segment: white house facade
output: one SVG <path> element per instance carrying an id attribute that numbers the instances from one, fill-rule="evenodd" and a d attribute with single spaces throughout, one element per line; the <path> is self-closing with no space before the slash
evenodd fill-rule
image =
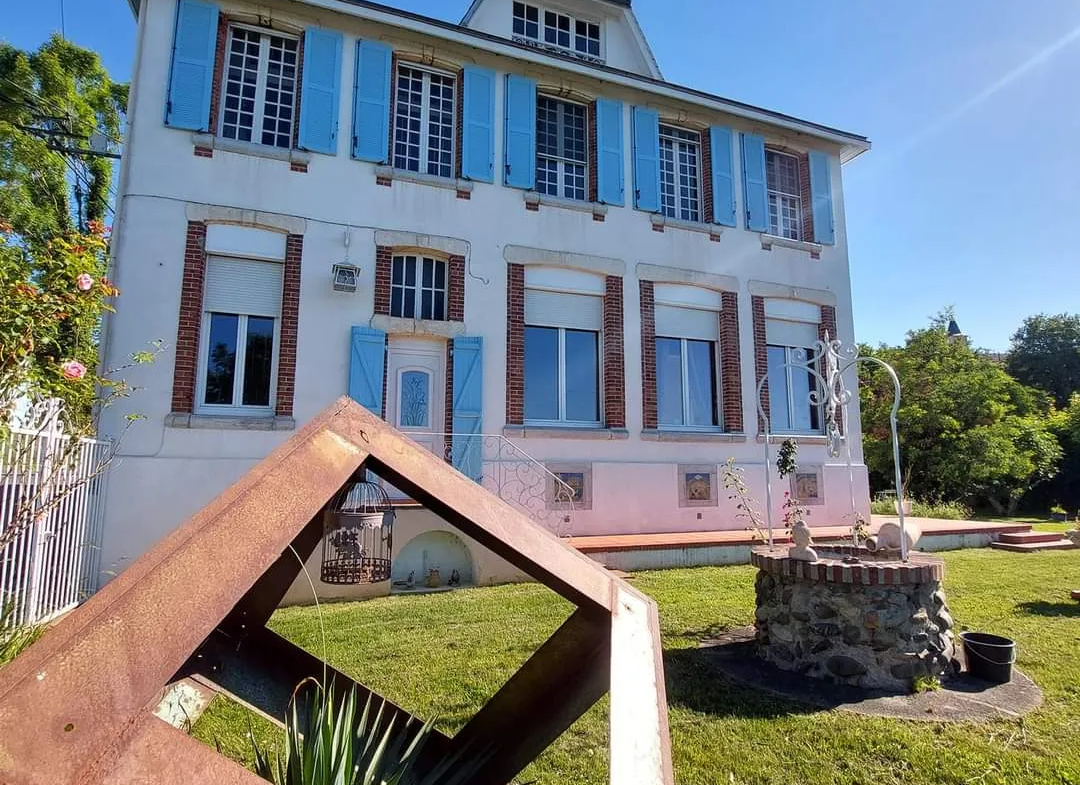
<path id="1" fill-rule="evenodd" d="M 147 416 L 127 433 L 109 483 L 103 565 L 119 570 L 239 477 L 324 406 L 346 393 L 485 484 L 506 488 L 496 469 L 510 453 L 533 473 L 518 492 L 558 534 L 584 535 L 743 529 L 720 478 L 728 457 L 735 457 L 757 499 L 763 497 L 763 447 L 755 391 L 764 375 L 770 428 L 799 442 L 800 486 L 815 525 L 844 523 L 853 499 L 869 512 L 855 398 L 843 428 L 854 452 L 854 489 L 847 463 L 826 454 L 823 412 L 808 400 L 812 378 L 783 364 L 826 334 L 853 341 L 841 165 L 870 147 L 865 138 L 665 82 L 627 0 L 561 0 L 557 3 L 476 0 L 458 26 L 357 0 L 132 0 L 138 19 L 138 41 L 113 241 L 115 282 L 124 294 L 105 332 L 105 365 L 113 366 L 158 337 L 168 346 L 157 362 L 129 374 L 140 393 L 106 413 L 102 430 L 115 434 L 131 410 Z M 395 533 L 396 576 L 438 564 L 476 584 L 512 578 L 514 572 L 475 543 L 458 540 L 432 514 L 404 506 Z"/>

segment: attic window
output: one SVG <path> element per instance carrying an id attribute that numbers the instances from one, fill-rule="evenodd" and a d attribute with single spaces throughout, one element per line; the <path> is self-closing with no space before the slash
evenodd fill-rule
<path id="1" fill-rule="evenodd" d="M 576 18 L 563 12 L 523 2 L 513 2 L 513 38 L 519 42 L 562 53 L 569 53 L 586 60 L 601 62 L 600 26 L 597 22 Z"/>

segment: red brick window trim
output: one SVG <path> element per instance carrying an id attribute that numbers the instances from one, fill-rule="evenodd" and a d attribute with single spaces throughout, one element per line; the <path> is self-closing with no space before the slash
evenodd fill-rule
<path id="1" fill-rule="evenodd" d="M 641 334 L 643 429 L 654 429 L 658 428 L 658 417 L 655 340 L 655 310 L 654 285 L 652 281 L 639 280 Z"/>
<path id="2" fill-rule="evenodd" d="M 598 381 L 600 399 L 599 426 L 611 429 L 622 429 L 626 428 L 623 290 L 623 278 L 617 275 L 604 276 L 604 289 L 599 302 L 601 307 L 598 354 Z M 521 425 L 525 423 L 524 400 L 525 304 L 526 295 L 525 265 L 509 263 L 507 289 L 507 355 L 506 420 L 508 425 Z M 588 423 L 573 423 L 587 428 Z M 581 296 L 568 291 L 568 296 Z M 556 424 L 562 421 L 551 421 Z"/>
<path id="3" fill-rule="evenodd" d="M 721 394 L 722 420 L 724 431 L 731 433 L 742 433 L 744 429 L 742 395 L 741 348 L 738 307 L 738 293 L 726 291 L 722 293 L 722 306 L 720 314 Z"/>
<path id="4" fill-rule="evenodd" d="M 767 339 L 766 332 L 765 298 L 760 296 L 752 296 L 751 301 L 754 345 L 755 371 L 755 389 L 761 383 L 760 400 L 761 410 L 768 413 L 770 404 L 769 400 Z M 766 424 L 758 412 L 758 433 L 764 433 Z"/>
<path id="5" fill-rule="evenodd" d="M 199 352 L 206 259 L 205 249 L 206 223 L 190 221 L 187 225 L 175 354 L 171 408 L 174 413 L 193 413 L 199 361 L 198 356 Z"/>
<path id="6" fill-rule="evenodd" d="M 769 384 L 767 380 L 768 370 L 768 332 L 766 310 L 766 298 L 759 296 L 752 296 L 751 301 L 754 338 L 755 372 L 755 385 L 766 379 L 761 389 L 761 404 L 764 411 L 770 414 L 770 399 Z M 822 304 L 816 331 L 818 340 L 824 340 L 826 331 L 832 340 L 836 337 L 836 318 L 835 307 Z M 759 413 L 757 417 L 759 433 L 764 433 L 765 423 Z M 824 423 L 824 411 L 818 416 L 822 427 L 813 433 L 821 433 Z M 824 369 L 819 367 L 818 372 L 824 375 Z M 814 351 L 814 347 L 808 346 L 804 348 Z M 811 355 L 810 360 L 814 359 Z"/>
<path id="7" fill-rule="evenodd" d="M 731 433 L 742 433 L 743 427 L 739 326 L 738 321 L 738 297 L 736 292 L 720 292 L 721 308 L 717 314 L 718 324 L 719 399 L 717 416 L 722 430 Z M 640 286 L 643 428 L 648 430 L 660 428 L 658 417 L 658 384 L 656 364 L 656 318 L 655 285 L 652 281 L 640 280 Z"/>
<path id="8" fill-rule="evenodd" d="M 838 339 L 836 316 L 836 311 L 834 306 L 823 305 L 821 308 L 821 318 L 818 328 L 818 336 L 821 341 Z M 837 407 L 836 414 L 836 421 L 841 433 L 846 433 L 844 429 L 843 412 L 842 407 Z M 819 368 L 819 373 L 825 376 L 827 370 L 824 368 Z"/>
<path id="9" fill-rule="evenodd" d="M 396 248 L 392 246 L 376 246 L 374 302 L 374 314 L 379 315 L 420 319 L 422 280 L 422 258 L 432 259 L 438 264 L 444 265 L 445 275 L 444 319 L 434 321 L 464 322 L 465 312 L 465 287 L 466 261 L 465 256 L 415 248 Z M 395 315 L 394 311 L 404 307 L 400 300 L 394 301 L 395 284 L 393 276 L 396 257 L 417 257 L 417 262 L 413 317 L 404 316 L 404 310 Z"/>
<path id="10" fill-rule="evenodd" d="M 524 317 L 525 267 L 519 264 L 507 264 L 507 296 L 506 311 L 507 317 L 506 366 L 506 422 L 510 425 L 522 425 L 524 421 L 524 343 L 525 321 Z"/>
<path id="11" fill-rule="evenodd" d="M 605 424 L 608 428 L 621 429 L 626 428 L 625 399 L 624 315 L 623 310 L 623 277 L 609 274 L 605 279 L 605 293 L 603 297 L 603 415 Z"/>
<path id="12" fill-rule="evenodd" d="M 175 355 L 171 409 L 173 413 L 190 414 L 195 411 L 199 374 L 203 372 L 201 350 L 201 333 L 204 316 L 204 298 L 207 259 L 206 248 L 207 223 L 191 221 L 187 226 Z M 272 401 L 274 414 L 283 417 L 292 417 L 295 388 L 295 376 L 303 236 L 290 234 L 286 237 L 280 320 L 278 329 L 277 362 L 277 378 Z"/>
<path id="13" fill-rule="evenodd" d="M 286 253 L 284 263 L 281 320 L 279 332 L 278 365 L 275 412 L 279 417 L 291 417 L 293 413 L 295 382 L 301 277 L 301 269 L 304 239 L 302 235 L 290 234 L 286 238 Z"/>

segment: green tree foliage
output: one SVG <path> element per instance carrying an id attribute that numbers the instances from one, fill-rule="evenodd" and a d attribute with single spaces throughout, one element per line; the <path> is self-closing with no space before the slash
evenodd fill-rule
<path id="1" fill-rule="evenodd" d="M 1047 423 L 1051 407 L 1046 395 L 1017 382 L 992 360 L 961 342 L 950 341 L 939 317 L 929 328 L 909 332 L 904 347 L 881 347 L 870 352 L 895 367 L 902 389 L 899 429 L 906 494 L 925 500 L 956 500 L 1010 514 L 1026 491 L 1037 483 L 1053 476 L 1062 452 Z M 868 363 L 861 368 L 861 401 L 866 461 L 874 488 L 891 488 L 892 457 L 889 433 L 889 414 L 893 401 L 892 382 L 883 371 Z"/>
<path id="2" fill-rule="evenodd" d="M 1054 504 L 1061 504 L 1072 514 L 1080 513 L 1080 392 L 1073 394 L 1067 407 L 1053 413 L 1050 419 L 1049 428 L 1058 440 L 1063 452 L 1063 456 L 1058 474 L 1034 492 L 1032 501 L 1044 509 Z"/>
<path id="3" fill-rule="evenodd" d="M 1043 390 L 1051 394 L 1059 408 L 1069 406 L 1071 396 L 1080 390 L 1080 314 L 1062 314 L 1054 315 L 1038 314 L 1027 318 L 1013 336 L 1006 369 L 1020 382 Z"/>
<path id="4" fill-rule="evenodd" d="M 112 159 L 62 152 L 57 149 L 86 150 L 91 136 L 97 132 L 115 140 L 121 136 L 121 117 L 127 102 L 127 85 L 112 82 L 96 54 L 54 35 L 36 51 L 26 52 L 0 41 L 0 215 L 25 245 L 37 248 L 72 230 L 86 231 L 91 221 L 106 223 L 112 168 Z"/>

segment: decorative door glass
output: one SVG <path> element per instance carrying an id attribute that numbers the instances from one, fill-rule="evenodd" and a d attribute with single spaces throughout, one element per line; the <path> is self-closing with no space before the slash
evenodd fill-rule
<path id="1" fill-rule="evenodd" d="M 431 377 L 428 372 L 416 370 L 403 371 L 400 377 L 399 390 L 399 427 L 406 428 L 430 428 Z"/>

